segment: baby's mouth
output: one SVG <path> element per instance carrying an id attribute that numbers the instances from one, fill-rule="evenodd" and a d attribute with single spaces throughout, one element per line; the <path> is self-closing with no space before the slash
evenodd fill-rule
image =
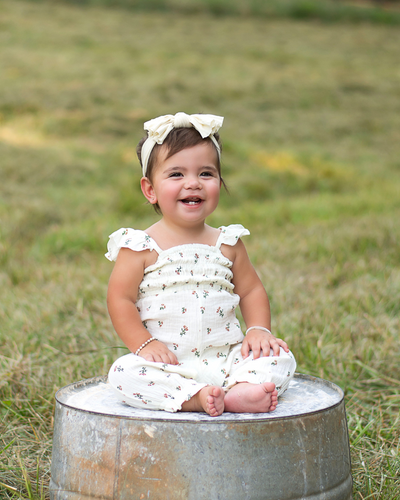
<path id="1" fill-rule="evenodd" d="M 191 205 L 192 206 L 200 204 L 203 200 L 201 198 L 195 197 L 189 197 L 191 198 L 182 199 L 181 202 L 187 205 Z"/>

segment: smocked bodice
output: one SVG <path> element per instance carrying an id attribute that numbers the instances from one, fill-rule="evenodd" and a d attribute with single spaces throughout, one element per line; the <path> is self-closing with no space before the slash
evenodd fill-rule
<path id="1" fill-rule="evenodd" d="M 136 305 L 144 325 L 152 335 L 167 343 L 171 348 L 177 350 L 188 342 L 194 342 L 202 349 L 212 346 L 237 343 L 244 339 L 235 312 L 240 299 L 234 292 L 232 281 L 232 262 L 222 254 L 220 248 L 222 244 L 234 246 L 240 237 L 250 233 L 239 224 L 220 228 L 220 234 L 215 246 L 192 244 L 181 245 L 164 250 L 160 249 L 155 241 L 144 232 L 131 229 L 121 229 L 111 235 L 106 256 L 110 260 L 116 260 L 120 248 L 129 248 L 134 251 L 150 250 L 159 253 L 156 263 L 146 268 L 139 288 Z"/>

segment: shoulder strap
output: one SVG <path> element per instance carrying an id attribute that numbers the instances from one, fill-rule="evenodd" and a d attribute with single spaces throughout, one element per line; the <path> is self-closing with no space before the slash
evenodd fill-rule
<path id="1" fill-rule="evenodd" d="M 234 246 L 240 237 L 251 234 L 250 232 L 240 224 L 234 224 L 227 226 L 222 226 L 218 229 L 221 231 L 215 246 L 218 248 L 223 244 Z"/>
<path id="2" fill-rule="evenodd" d="M 105 255 L 108 260 L 115 261 L 121 248 L 128 248 L 134 251 L 155 250 L 159 255 L 162 251 L 154 240 L 142 230 L 137 230 L 130 228 L 121 228 L 110 235 L 109 240 L 107 245 L 108 251 Z"/>

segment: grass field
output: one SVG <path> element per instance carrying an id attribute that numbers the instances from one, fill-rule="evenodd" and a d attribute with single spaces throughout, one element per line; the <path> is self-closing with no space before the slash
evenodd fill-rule
<path id="1" fill-rule="evenodd" d="M 106 374 L 113 359 L 125 352 L 108 319 L 105 302 L 107 282 L 112 266 L 104 257 L 109 233 L 122 226 L 144 229 L 157 219 L 139 191 L 140 170 L 134 153 L 145 119 L 177 111 L 214 113 L 225 116 L 222 138 L 224 142 L 223 173 L 229 188 L 210 224 L 242 223 L 252 231 L 246 245 L 271 298 L 274 331 L 286 339 L 297 357 L 298 371 L 331 380 L 345 389 L 351 447 L 355 499 L 392 500 L 400 498 L 400 340 L 400 84 L 399 59 L 400 33 L 396 25 L 366 23 L 324 23 L 314 20 L 276 19 L 149 11 L 3 0 L 0 8 L 0 498 L 46 498 L 49 478 L 55 390 L 83 378 Z"/>
<path id="2" fill-rule="evenodd" d="M 391 25 L 400 24 L 400 0 L 395 0 L 49 0 L 54 4 L 73 4 L 84 6 L 119 8 L 142 12 L 157 11 L 194 15 L 201 14 L 210 14 L 215 16 L 246 17 L 283 18 L 317 20 L 328 23 L 343 22 L 366 22 Z M 48 0 L 29 0 L 33 2 L 50 1 Z"/>

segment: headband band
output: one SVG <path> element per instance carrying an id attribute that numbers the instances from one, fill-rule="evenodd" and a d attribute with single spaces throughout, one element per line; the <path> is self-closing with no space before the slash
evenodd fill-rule
<path id="1" fill-rule="evenodd" d="M 222 125 L 224 118 L 219 116 L 207 114 L 198 114 L 188 115 L 182 112 L 180 112 L 175 115 L 164 115 L 148 121 L 144 123 L 144 129 L 148 131 L 148 137 L 142 146 L 141 155 L 141 159 L 143 172 L 143 176 L 146 177 L 149 158 L 153 149 L 156 144 L 162 144 L 173 128 L 195 128 L 203 138 L 210 137 L 216 147 L 219 158 L 220 156 L 220 147 L 214 135 Z"/>

